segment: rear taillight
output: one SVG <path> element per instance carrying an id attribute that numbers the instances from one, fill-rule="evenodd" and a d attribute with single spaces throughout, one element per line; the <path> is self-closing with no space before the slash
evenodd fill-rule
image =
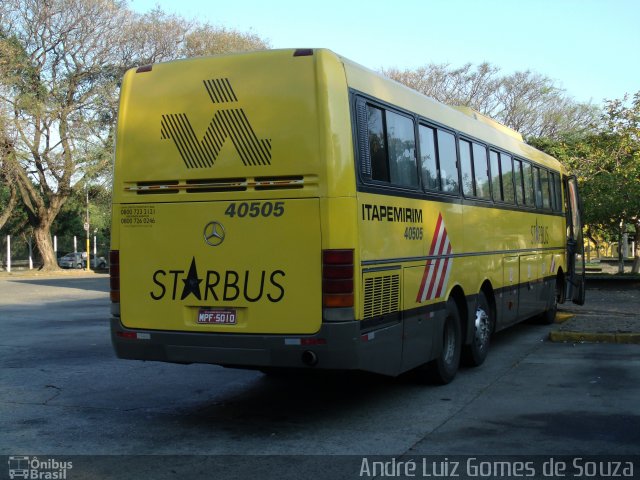
<path id="1" fill-rule="evenodd" d="M 328 308 L 342 308 L 354 306 L 354 250 L 323 250 L 322 255 L 323 270 L 322 279 L 323 307 Z"/>
<path id="2" fill-rule="evenodd" d="M 119 250 L 112 250 L 109 252 L 110 274 L 110 296 L 111 302 L 116 303 L 120 303 L 120 275 L 119 254 Z"/>

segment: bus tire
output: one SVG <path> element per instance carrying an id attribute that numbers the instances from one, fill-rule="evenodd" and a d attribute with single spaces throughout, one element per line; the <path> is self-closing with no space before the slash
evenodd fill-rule
<path id="1" fill-rule="evenodd" d="M 552 290 L 552 294 L 551 303 L 550 307 L 546 310 L 540 315 L 540 323 L 546 325 L 550 325 L 554 323 L 556 315 L 558 308 L 558 302 L 562 295 L 562 283 L 556 280 L 554 289 Z"/>
<path id="2" fill-rule="evenodd" d="M 427 377 L 431 382 L 442 385 L 450 383 L 455 377 L 460 364 L 462 345 L 462 338 L 460 317 L 458 307 L 453 299 L 447 300 L 447 315 L 444 321 L 442 336 L 442 349 L 437 358 L 430 362 L 426 366 L 426 371 Z"/>
<path id="3" fill-rule="evenodd" d="M 493 313 L 490 305 L 484 292 L 480 291 L 477 297 L 477 303 L 473 322 L 474 334 L 471 343 L 463 347 L 463 360 L 465 364 L 473 367 L 481 365 L 485 360 L 487 356 L 494 324 L 493 319 Z"/>

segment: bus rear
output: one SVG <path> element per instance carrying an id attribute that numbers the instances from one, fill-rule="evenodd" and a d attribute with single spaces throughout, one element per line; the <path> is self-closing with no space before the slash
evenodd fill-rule
<path id="1" fill-rule="evenodd" d="M 355 320 L 354 305 L 355 185 L 347 87 L 339 58 L 327 51 L 289 50 L 193 59 L 143 67 L 127 72 L 122 85 L 114 175 L 111 266 L 112 340 L 118 357 L 186 363 L 199 362 L 248 367 L 291 367 L 315 364 L 336 329 L 326 329 L 323 317 Z M 353 349 L 347 344 L 324 363 L 328 367 L 342 366 Z M 332 271 L 341 278 L 322 278 Z"/>

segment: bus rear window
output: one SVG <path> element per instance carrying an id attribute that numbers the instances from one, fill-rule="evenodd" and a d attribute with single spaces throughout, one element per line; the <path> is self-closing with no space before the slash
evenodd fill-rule
<path id="1" fill-rule="evenodd" d="M 390 182 L 395 185 L 415 187 L 418 183 L 416 160 L 415 137 L 414 127 L 412 119 L 397 114 L 386 110 L 387 139 L 389 158 Z"/>
<path id="2" fill-rule="evenodd" d="M 371 160 L 371 179 L 389 183 L 400 186 L 418 187 L 418 177 L 416 155 L 416 144 L 413 120 L 402 115 L 370 105 L 368 105 L 367 123 L 369 152 Z"/>
<path id="3" fill-rule="evenodd" d="M 372 106 L 368 106 L 368 132 L 369 150 L 371 158 L 371 171 L 372 179 L 389 182 L 389 172 L 387 162 L 387 150 L 384 132 L 384 127 L 383 110 Z"/>

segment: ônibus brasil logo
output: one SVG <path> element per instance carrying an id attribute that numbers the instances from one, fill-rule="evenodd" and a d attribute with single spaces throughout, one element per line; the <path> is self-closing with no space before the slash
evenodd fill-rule
<path id="1" fill-rule="evenodd" d="M 242 108 L 225 108 L 215 111 L 203 137 L 199 140 L 186 113 L 173 113 L 162 115 L 161 124 L 161 139 L 173 141 L 187 168 L 207 168 L 213 166 L 225 142 L 230 138 L 244 166 L 266 166 L 271 164 L 271 140 L 258 138 L 245 113 Z M 235 106 L 238 100 L 229 80 L 225 78 L 203 80 L 203 96 L 205 90 L 214 105 L 218 104 Z"/>
<path id="2" fill-rule="evenodd" d="M 17 478 L 28 479 L 39 479 L 62 480 L 67 479 L 67 471 L 73 469 L 73 462 L 69 461 L 62 461 L 52 458 L 48 458 L 44 459 L 36 457 L 24 456 L 9 456 L 8 460 L 9 478 L 13 480 Z"/>

